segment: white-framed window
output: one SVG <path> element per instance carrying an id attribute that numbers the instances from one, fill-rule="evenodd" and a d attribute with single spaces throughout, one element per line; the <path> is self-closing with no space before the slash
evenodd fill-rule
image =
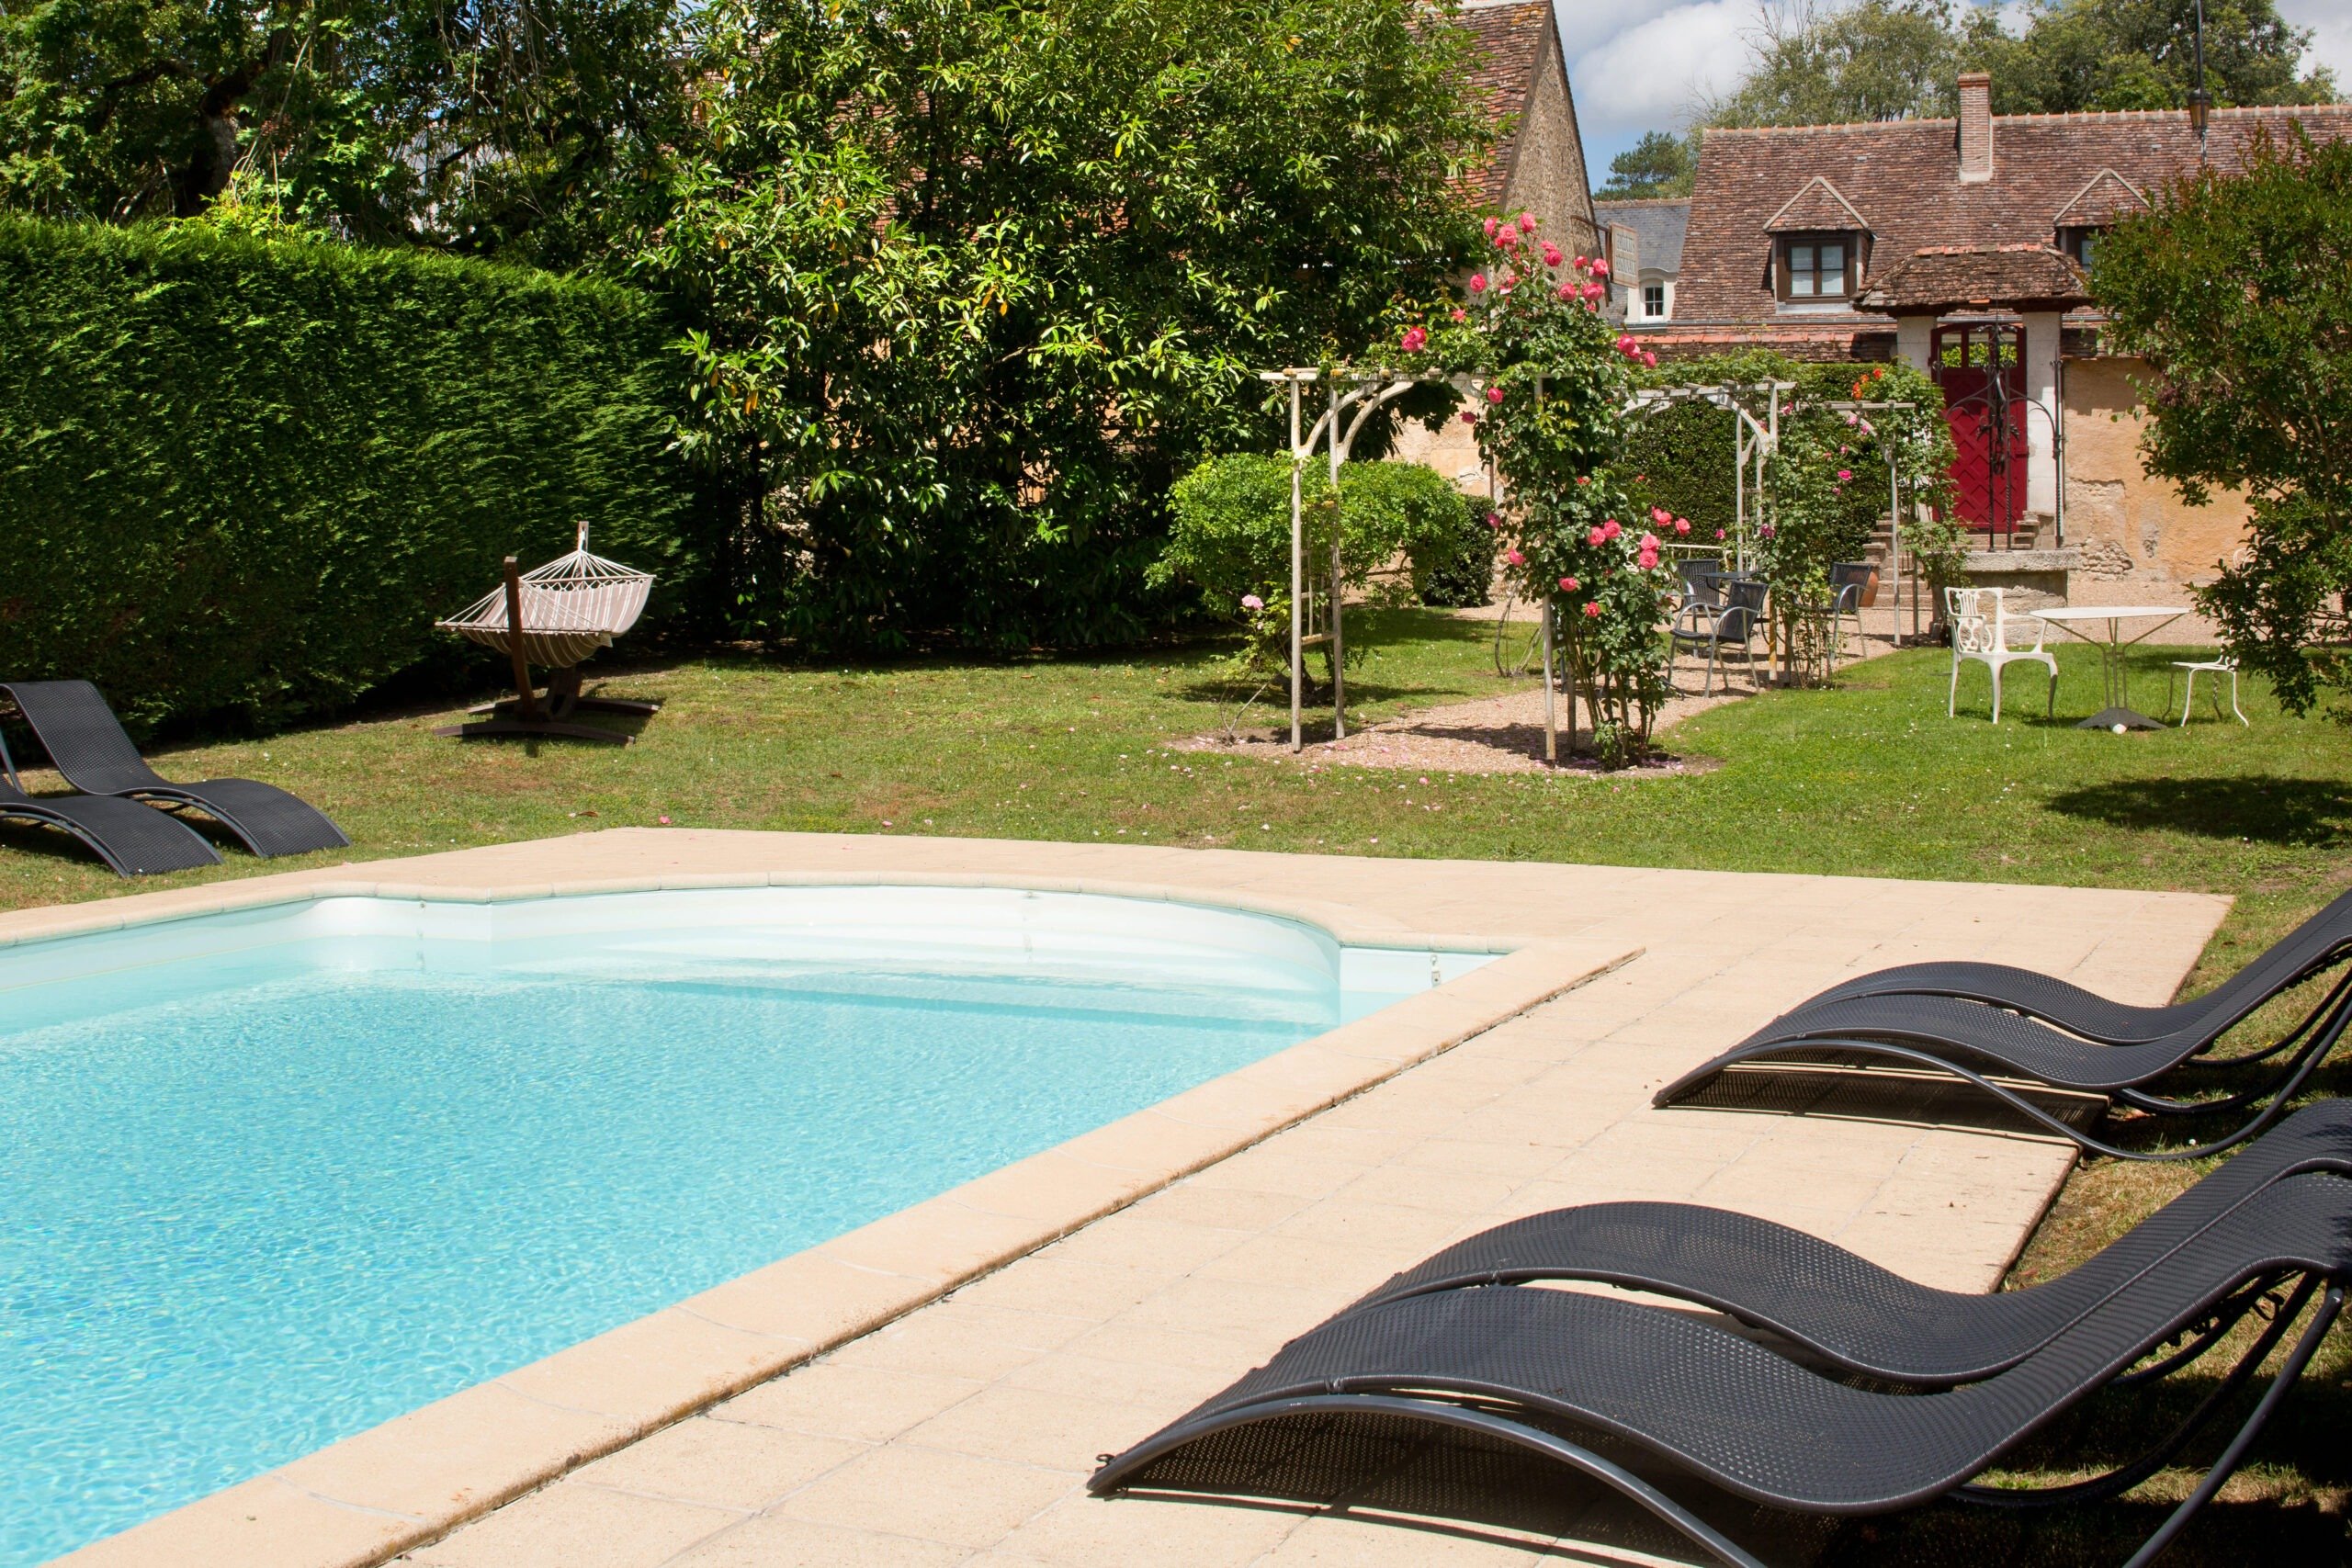
<path id="1" fill-rule="evenodd" d="M 1668 312 L 1667 287 L 1663 281 L 1643 283 L 1641 289 L 1643 320 L 1665 320 Z"/>

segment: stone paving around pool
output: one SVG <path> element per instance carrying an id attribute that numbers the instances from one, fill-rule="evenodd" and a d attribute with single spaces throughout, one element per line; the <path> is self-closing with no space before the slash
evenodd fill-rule
<path id="1" fill-rule="evenodd" d="M 1679 1199 L 1734 1207 L 1812 1231 L 1929 1284 L 1978 1291 L 1996 1285 L 2071 1166 L 2071 1148 L 2036 1138 L 1885 1123 L 1649 1108 L 1651 1090 L 1839 976 L 1922 957 L 2025 963 L 2136 1003 L 2167 1000 L 2227 908 L 2199 895 L 955 840 L 626 829 L 0 918 L 0 940 L 57 922 L 356 885 L 502 897 L 568 885 L 730 880 L 934 880 L 1139 892 L 1295 910 L 1354 940 L 1414 932 L 1521 951 L 1286 1069 L 1283 1100 L 1228 1078 L 899 1216 L 419 1413 L 74 1555 L 73 1563 L 366 1563 L 478 1514 L 399 1559 L 413 1568 L 774 1568 L 802 1563 L 1173 1564 L 1688 1560 L 1690 1551 L 1612 1499 L 1565 1479 L 1490 1500 L 1468 1520 L 1418 1512 L 1427 1477 L 1377 1475 L 1322 1504 L 1087 1497 L 1092 1464 L 1182 1413 L 1350 1300 L 1455 1237 L 1539 1209 L 1622 1198 Z M 1775 1554 L 1804 1557 L 1807 1532 L 1730 1510 L 1718 1521 Z M 831 1334 L 751 1322 L 755 1299 L 839 1325 Z M 742 1390 L 699 1406 L 678 1388 Z"/>

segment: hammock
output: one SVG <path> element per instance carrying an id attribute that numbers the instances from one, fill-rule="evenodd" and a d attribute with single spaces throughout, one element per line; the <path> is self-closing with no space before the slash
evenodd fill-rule
<path id="1" fill-rule="evenodd" d="M 593 555 L 587 550 L 588 525 L 582 522 L 574 551 L 521 575 L 515 585 L 521 626 L 521 655 L 530 664 L 554 670 L 570 670 L 632 627 L 643 611 L 653 579 L 649 574 Z M 508 611 L 509 585 L 503 585 L 437 626 L 503 654 L 514 652 Z"/>

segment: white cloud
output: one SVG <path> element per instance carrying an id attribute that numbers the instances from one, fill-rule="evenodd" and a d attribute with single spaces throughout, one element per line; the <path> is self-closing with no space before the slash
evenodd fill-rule
<path id="1" fill-rule="evenodd" d="M 2336 78 L 2339 96 L 2352 95 L 2352 0 L 2278 0 L 2278 9 L 2282 17 L 2296 28 L 2312 29 L 2313 37 L 2303 61 L 2306 68 L 2315 64 L 2332 69 Z"/>
<path id="2" fill-rule="evenodd" d="M 1650 130 L 1681 130 L 1704 97 L 1731 89 L 1742 75 L 1751 58 L 1747 39 L 1758 19 L 1758 0 L 1692 0 L 1643 17 L 1635 6 L 1637 19 L 1577 51 L 1573 43 L 1566 45 L 1581 130 L 1596 182 L 1604 177 L 1609 160 Z"/>

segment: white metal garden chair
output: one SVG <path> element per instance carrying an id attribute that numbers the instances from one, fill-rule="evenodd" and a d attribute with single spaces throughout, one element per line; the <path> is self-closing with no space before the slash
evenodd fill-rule
<path id="1" fill-rule="evenodd" d="M 2058 671 L 2055 657 L 2042 648 L 2047 628 L 2034 619 L 2034 639 L 2030 649 L 2010 648 L 2003 588 L 1951 588 L 1946 590 L 1946 608 L 1951 626 L 1952 659 L 1947 716 L 1956 716 L 1957 684 L 1963 660 L 1984 662 L 1991 675 L 1992 723 L 1999 723 L 2003 669 L 2008 662 L 2033 661 L 2046 668 L 2049 679 L 2048 711 L 2054 712 L 2054 695 Z"/>
<path id="2" fill-rule="evenodd" d="M 2225 674 L 2229 679 L 2231 712 L 2243 726 L 2251 726 L 2239 706 L 2237 682 L 2237 662 L 2226 654 L 2210 660 L 2190 660 L 2172 661 L 2171 670 L 2187 671 L 2187 684 L 2179 727 L 2187 727 L 2193 705 L 2194 683 L 2199 673 L 2208 673 L 2214 677 L 2216 686 L 2208 694 L 2217 720 L 2220 716 L 2218 681 Z M 2167 711 L 2169 706 L 2170 680 L 2168 671 Z"/>

